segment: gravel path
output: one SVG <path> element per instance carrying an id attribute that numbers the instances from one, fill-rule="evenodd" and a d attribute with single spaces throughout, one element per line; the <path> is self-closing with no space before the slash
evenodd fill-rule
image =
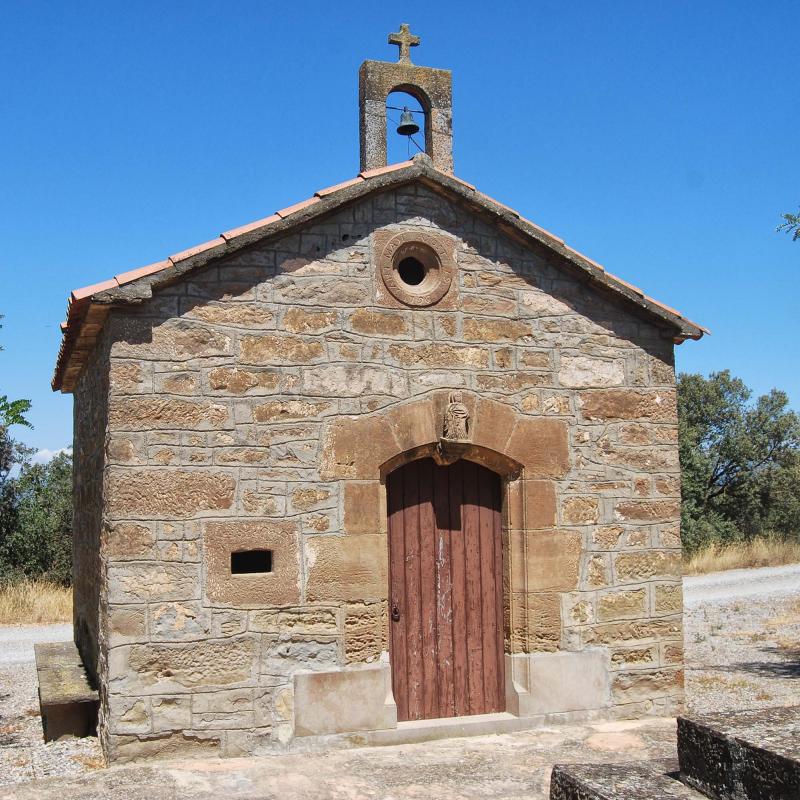
<path id="1" fill-rule="evenodd" d="M 399 797 L 506 797 L 545 798 L 550 765 L 556 760 L 611 761 L 674 756 L 674 723 L 660 720 L 550 728 L 501 736 L 449 740 L 402 747 L 341 751 L 315 756 L 314 792 L 304 782 L 308 776 L 308 757 L 299 755 L 209 763 L 194 761 L 168 768 L 151 765 L 100 770 L 102 759 L 96 738 L 43 743 L 38 707 L 33 642 L 70 639 L 70 625 L 0 628 L 0 799 L 12 796 L 10 784 L 21 784 L 12 797 L 63 800 L 87 797 L 119 798 L 123 800 L 159 797 L 253 797 L 253 787 L 275 786 L 276 794 L 257 794 L 282 800 L 310 796 L 345 798 Z M 736 571 L 689 578 L 684 580 L 685 596 L 686 689 L 688 710 L 700 712 L 799 704 L 800 700 L 800 565 L 787 567 Z M 29 784 L 33 780 L 55 776 L 66 781 Z"/>
<path id="2" fill-rule="evenodd" d="M 0 786 L 54 776 L 72 777 L 85 773 L 88 768 L 101 766 L 102 759 L 98 742 L 94 738 L 66 740 L 47 744 L 43 741 L 39 710 L 33 645 L 37 642 L 53 642 L 69 640 L 72 635 L 72 625 L 60 625 L 0 627 Z"/>
<path id="3" fill-rule="evenodd" d="M 688 710 L 700 712 L 800 704 L 800 564 L 783 567 L 732 571 L 684 579 L 685 601 L 684 627 L 686 672 L 686 701 Z"/>
<path id="4" fill-rule="evenodd" d="M 72 626 L 68 624 L 55 624 L 51 625 L 9 626 L 0 627 L 0 666 L 29 663 L 34 661 L 34 644 L 42 642 L 57 642 L 68 641 L 72 639 Z"/>
<path id="5" fill-rule="evenodd" d="M 770 598 L 776 595 L 800 595 L 800 563 L 786 566 L 755 569 L 741 569 L 684 578 L 684 597 L 686 606 L 693 606 L 703 603 L 713 603 L 718 604 L 737 601 L 746 598 Z"/>

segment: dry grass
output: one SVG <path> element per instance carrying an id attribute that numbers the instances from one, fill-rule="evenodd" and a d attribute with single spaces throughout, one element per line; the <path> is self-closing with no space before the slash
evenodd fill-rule
<path id="1" fill-rule="evenodd" d="M 724 570 L 786 565 L 800 562 L 800 542 L 791 542 L 768 538 L 763 538 L 745 542 L 735 543 L 723 546 L 714 544 L 684 560 L 684 572 L 688 575 L 702 574 Z"/>
<path id="2" fill-rule="evenodd" d="M 9 625 L 64 623 L 72 621 L 72 589 L 41 581 L 21 581 L 0 587 L 0 624 Z"/>

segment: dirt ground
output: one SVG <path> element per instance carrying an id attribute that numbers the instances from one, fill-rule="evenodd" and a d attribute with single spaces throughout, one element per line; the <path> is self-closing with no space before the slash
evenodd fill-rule
<path id="1" fill-rule="evenodd" d="M 659 719 L 551 727 L 505 735 L 455 739 L 404 746 L 331 751 L 313 756 L 296 754 L 253 759 L 190 761 L 104 768 L 96 739 L 42 743 L 31 641 L 69 638 L 69 628 L 62 628 L 0 629 L 0 799 L 67 800 L 98 797 L 125 800 L 172 798 L 278 798 L 292 800 L 313 796 L 325 800 L 367 800 L 373 798 L 522 798 L 544 800 L 548 795 L 550 767 L 557 762 L 625 761 L 675 757 L 674 719 Z M 774 574 L 762 569 L 685 580 L 686 705 L 689 711 L 723 710 L 797 704 L 800 697 L 800 582 L 778 569 Z"/>

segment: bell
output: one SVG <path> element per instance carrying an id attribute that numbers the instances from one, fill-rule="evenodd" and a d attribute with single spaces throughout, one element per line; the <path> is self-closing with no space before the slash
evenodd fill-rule
<path id="1" fill-rule="evenodd" d="M 400 123 L 396 130 L 399 135 L 411 136 L 419 132 L 419 126 L 415 121 L 412 112 L 405 107 L 404 108 L 400 119 Z"/>

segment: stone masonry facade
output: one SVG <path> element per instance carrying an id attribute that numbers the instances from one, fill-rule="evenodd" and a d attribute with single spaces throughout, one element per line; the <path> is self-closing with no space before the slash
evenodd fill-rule
<path id="1" fill-rule="evenodd" d="M 658 324 L 551 263 L 470 209 L 417 181 L 347 204 L 322 219 L 190 273 L 140 304 L 112 308 L 92 356 L 76 387 L 76 629 L 82 653 L 101 688 L 100 737 L 111 760 L 192 751 L 239 755 L 270 751 L 298 736 L 297 674 L 312 672 L 353 675 L 360 665 L 388 664 L 386 473 L 392 466 L 428 452 L 437 439 L 448 392 L 460 388 L 474 424 L 472 457 L 499 471 L 504 480 L 504 644 L 509 658 L 531 653 L 533 665 L 567 654 L 593 653 L 607 676 L 600 712 L 618 717 L 674 712 L 683 699 L 678 460 L 673 341 Z M 382 230 L 435 235 L 452 247 L 456 268 L 447 296 L 430 307 L 406 308 L 382 292 L 373 244 Z M 230 575 L 230 552 L 255 547 L 271 550 L 275 569 L 268 575 Z"/>

